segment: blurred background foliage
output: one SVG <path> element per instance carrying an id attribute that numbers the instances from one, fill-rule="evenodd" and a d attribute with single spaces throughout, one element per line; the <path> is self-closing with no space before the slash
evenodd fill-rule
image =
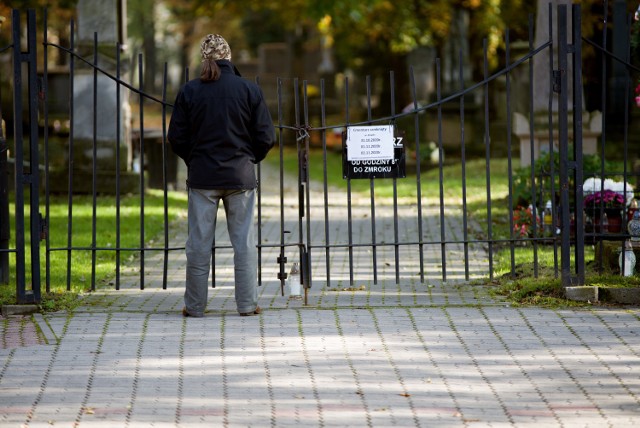
<path id="1" fill-rule="evenodd" d="M 298 49 L 304 49 L 305 45 L 318 42 L 318 37 L 333 47 L 338 69 L 350 69 L 357 73 L 375 74 L 379 70 L 387 71 L 403 62 L 407 53 L 418 47 L 431 47 L 441 51 L 450 33 L 452 20 L 457 9 L 468 11 L 470 17 L 468 31 L 471 60 L 473 64 L 482 64 L 483 42 L 486 38 L 491 68 L 498 68 L 504 56 L 498 54 L 504 47 L 504 32 L 508 27 L 511 40 L 529 40 L 529 15 L 535 15 L 538 2 L 522 0 L 327 0 L 320 1 L 298 0 L 154 0 L 129 0 L 125 2 L 128 18 L 128 43 L 132 51 L 141 52 L 160 63 L 170 59 L 180 60 L 182 66 L 192 65 L 197 58 L 197 47 L 203 35 L 212 32 L 223 34 L 238 52 L 242 51 L 244 55 L 254 55 L 260 43 L 288 42 Z M 50 33 L 62 41 L 68 40 L 69 19 L 74 17 L 77 0 L 1 0 L 0 15 L 9 18 L 11 8 L 49 8 Z M 600 0 L 582 0 L 585 37 L 595 37 L 602 31 L 604 2 Z M 6 20 L 0 33 L 0 46 L 10 44 L 10 19 Z M 631 15 L 638 4 L 630 1 L 627 6 Z M 482 66 L 473 69 L 482 71 Z"/>
<path id="2" fill-rule="evenodd" d="M 301 53 L 320 48 L 330 48 L 335 73 L 351 73 L 356 76 L 385 76 L 393 70 L 399 88 L 398 103 L 401 107 L 412 101 L 408 90 L 408 55 L 417 48 L 430 48 L 438 59 L 446 57 L 447 42 L 454 28 L 453 22 L 462 10 L 468 18 L 466 32 L 468 47 L 468 61 L 471 81 L 481 81 L 484 73 L 484 44 L 487 48 L 489 73 L 505 65 L 505 36 L 508 29 L 510 42 L 529 41 L 539 1 L 523 0 L 298 0 L 281 1 L 277 0 L 110 0 L 123 3 L 127 17 L 127 36 L 125 54 L 132 59 L 143 53 L 145 64 L 145 91 L 156 94 L 160 93 L 163 65 L 169 63 L 171 92 L 186 78 L 185 69 L 199 67 L 199 44 L 203 36 L 209 33 L 220 33 L 230 42 L 235 60 L 257 58 L 259 45 L 266 43 L 286 43 L 293 54 L 292 77 L 306 78 Z M 74 18 L 77 0 L 1 0 L 0 16 L 7 17 L 0 31 L 0 47 L 11 44 L 10 13 L 12 8 L 48 8 L 49 41 L 65 46 L 69 45 L 69 21 Z M 605 5 L 611 15 L 614 1 L 582 0 L 583 19 L 583 35 L 599 44 L 603 37 L 603 16 Z M 584 44 L 584 85 L 599 86 L 600 60 L 593 47 Z M 637 9 L 638 1 L 627 1 L 629 16 Z M 388 110 L 374 113 L 389 114 Z M 44 15 L 38 12 L 38 20 Z"/>

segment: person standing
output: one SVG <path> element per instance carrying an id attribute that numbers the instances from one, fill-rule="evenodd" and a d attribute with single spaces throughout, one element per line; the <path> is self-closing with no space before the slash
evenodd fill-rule
<path id="1" fill-rule="evenodd" d="M 176 97 L 167 136 L 173 151 L 186 162 L 188 170 L 188 236 L 185 250 L 187 261 L 183 316 L 203 317 L 206 309 L 209 277 L 218 206 L 222 200 L 227 218 L 228 231 L 234 254 L 235 299 L 238 313 L 243 316 L 261 314 L 261 309 L 257 304 L 257 252 L 255 240 L 254 210 L 257 184 L 255 165 L 264 159 L 275 143 L 275 129 L 261 90 L 256 84 L 242 78 L 231 60 L 231 50 L 225 39 L 217 34 L 208 34 L 201 43 L 202 68 L 200 77 L 190 81 L 181 87 Z"/>

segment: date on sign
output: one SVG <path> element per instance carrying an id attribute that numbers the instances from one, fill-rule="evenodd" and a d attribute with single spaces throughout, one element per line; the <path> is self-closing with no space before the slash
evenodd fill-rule
<path id="1" fill-rule="evenodd" d="M 394 144 L 395 138 L 393 125 L 383 125 L 379 126 L 355 126 L 347 128 L 347 136 L 346 140 L 347 150 L 347 156 L 349 161 L 378 160 L 389 160 L 394 158 Z"/>

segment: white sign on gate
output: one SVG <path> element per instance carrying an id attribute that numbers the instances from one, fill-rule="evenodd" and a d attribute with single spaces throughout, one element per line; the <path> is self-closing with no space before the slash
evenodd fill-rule
<path id="1" fill-rule="evenodd" d="M 394 159 L 394 125 L 381 125 L 379 126 L 356 126 L 348 127 L 347 132 L 347 157 L 348 161 L 387 160 Z"/>

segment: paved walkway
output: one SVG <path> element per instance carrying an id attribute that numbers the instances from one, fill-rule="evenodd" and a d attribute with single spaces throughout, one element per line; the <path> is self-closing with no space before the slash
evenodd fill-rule
<path id="1" fill-rule="evenodd" d="M 235 311 L 229 253 L 222 251 L 217 255 L 216 288 L 211 289 L 207 317 L 199 319 L 181 317 L 184 263 L 182 251 L 170 253 L 167 290 L 162 290 L 162 254 L 149 254 L 145 261 L 145 290 L 139 290 L 140 277 L 134 268 L 123 273 L 121 290 L 104 289 L 83 297 L 83 305 L 72 314 L 60 313 L 0 319 L 2 342 L 0 353 L 0 427 L 77 426 L 81 427 L 304 426 L 386 427 L 585 426 L 632 427 L 640 423 L 640 312 L 639 308 L 576 310 L 514 308 L 488 294 L 486 287 L 465 285 L 459 279 L 464 269 L 459 246 L 448 247 L 449 281 L 441 281 L 440 245 L 426 250 L 426 282 L 421 283 L 417 266 L 418 251 L 403 251 L 400 285 L 395 285 L 394 254 L 379 254 L 379 281 L 359 280 L 351 286 L 346 254 L 336 251 L 331 252 L 331 285 L 321 283 L 326 267 L 318 262 L 307 303 L 282 296 L 275 265 L 264 268 L 259 304 L 267 310 L 258 317 L 239 317 Z M 481 248 L 471 248 L 471 277 L 486 274 L 486 257 Z M 344 210 L 332 197 L 332 229 L 341 230 Z M 372 255 L 365 250 L 355 255 L 356 269 L 370 269 Z M 172 230 L 172 244 L 183 245 L 185 229 L 178 227 Z M 460 225 L 451 214 L 447 222 L 447 233 L 461 233 Z M 265 260 L 276 260 L 276 249 L 264 253 Z M 264 240 L 274 239 L 269 228 L 263 224 Z M 429 227 L 426 233 L 439 233 L 439 227 Z M 267 211 L 265 223 L 275 218 Z"/>

